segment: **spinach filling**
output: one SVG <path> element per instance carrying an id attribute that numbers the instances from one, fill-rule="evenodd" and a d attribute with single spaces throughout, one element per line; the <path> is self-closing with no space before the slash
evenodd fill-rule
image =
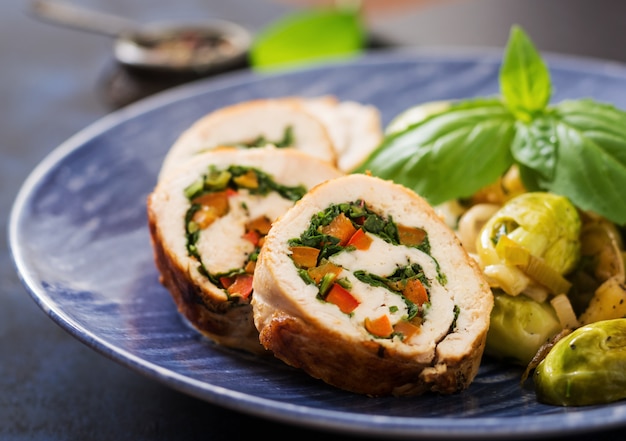
<path id="1" fill-rule="evenodd" d="M 240 142 L 226 144 L 228 145 L 237 146 L 245 148 L 258 148 L 266 146 L 267 144 L 271 144 L 278 148 L 282 148 L 289 147 L 294 145 L 295 139 L 292 126 L 287 126 L 284 131 L 283 136 L 281 139 L 275 141 L 271 141 L 267 139 L 264 135 L 259 135 L 258 137 L 246 142 Z"/>
<path id="2" fill-rule="evenodd" d="M 243 189 L 247 189 L 251 194 L 260 195 L 266 195 L 272 191 L 279 193 L 283 198 L 295 201 L 299 200 L 308 191 L 303 185 L 291 187 L 279 184 L 274 180 L 272 176 L 257 168 L 253 167 L 234 165 L 230 166 L 224 170 L 220 170 L 212 164 L 207 173 L 188 186 L 184 191 L 186 197 L 191 201 L 207 193 L 222 191 L 229 189 L 236 191 Z M 244 177 L 252 173 L 254 175 L 254 179 L 245 180 Z"/>
<path id="3" fill-rule="evenodd" d="M 424 312 L 430 303 L 430 294 L 427 289 L 428 295 L 428 303 L 424 303 L 421 307 L 406 297 L 402 291 L 408 280 L 415 278 L 419 280 L 425 287 L 429 287 L 430 284 L 419 264 L 412 264 L 406 266 L 397 268 L 392 275 L 386 277 L 380 276 L 361 270 L 354 271 L 353 275 L 362 282 L 373 286 L 385 288 L 393 293 L 401 296 L 407 307 L 407 320 L 411 320 L 419 314 L 423 319 Z"/>
<path id="4" fill-rule="evenodd" d="M 189 255 L 199 261 L 198 272 L 208 278 L 211 283 L 220 288 L 224 289 L 223 280 L 247 273 L 245 267 L 233 269 L 223 273 L 210 274 L 203 263 L 197 247 L 197 243 L 203 228 L 194 220 L 197 212 L 203 209 L 203 204 L 198 202 L 205 196 L 212 193 L 227 192 L 237 192 L 241 190 L 246 190 L 253 195 L 266 195 L 272 192 L 277 192 L 281 197 L 293 201 L 299 200 L 307 191 L 303 185 L 291 187 L 282 185 L 277 183 L 272 176 L 255 167 L 232 165 L 224 169 L 219 169 L 212 164 L 206 173 L 184 189 L 185 196 L 190 201 L 190 205 L 185 214 L 185 220 L 186 248 Z M 256 262 L 261 246 L 256 246 L 254 250 L 248 257 L 246 262 Z"/>
<path id="5" fill-rule="evenodd" d="M 350 245 L 345 246 L 340 244 L 341 239 L 329 234 L 324 234 L 324 227 L 329 225 L 338 216 L 343 215 L 350 220 L 355 229 L 361 229 L 372 234 L 393 245 L 399 245 L 410 246 L 418 249 L 430 256 L 430 245 L 427 234 L 420 242 L 414 245 L 408 245 L 402 242 L 397 225 L 391 216 L 383 217 L 371 210 L 362 199 L 351 202 L 334 204 L 312 216 L 309 226 L 298 238 L 293 238 L 288 241 L 289 247 L 310 247 L 318 249 L 317 266 L 322 267 L 327 264 L 331 256 L 343 251 L 350 251 L 355 248 Z M 396 269 L 393 274 L 384 277 L 361 270 L 353 271 L 354 277 L 364 283 L 385 288 L 393 293 L 401 296 L 407 307 L 407 321 L 417 317 L 422 318 L 430 303 L 430 295 L 427 290 L 430 285 L 420 264 L 410 264 Z M 333 274 L 329 273 L 317 283 L 311 276 L 310 269 L 298 268 L 298 275 L 308 284 L 315 284 L 318 288 L 318 299 L 324 300 L 330 284 L 334 282 L 339 283 L 345 287 L 346 280 L 335 280 Z M 417 304 L 402 293 L 410 279 L 418 279 L 426 289 L 428 300 Z M 438 262 L 433 257 L 437 270 L 437 278 L 440 283 L 445 284 L 446 280 L 445 274 L 441 273 Z"/>
<path id="6" fill-rule="evenodd" d="M 384 218 L 368 208 L 362 199 L 357 201 L 331 205 L 323 211 L 319 212 L 312 217 L 308 228 L 299 237 L 288 240 L 288 246 L 306 246 L 320 249 L 318 262 L 342 251 L 347 248 L 339 245 L 340 240 L 333 236 L 321 233 L 321 228 L 328 225 L 340 214 L 344 214 L 353 224 L 357 229 L 361 227 L 365 231 L 376 235 L 392 245 L 400 245 L 398 228 L 391 216 Z M 430 244 L 427 236 L 416 248 L 430 255 Z"/>

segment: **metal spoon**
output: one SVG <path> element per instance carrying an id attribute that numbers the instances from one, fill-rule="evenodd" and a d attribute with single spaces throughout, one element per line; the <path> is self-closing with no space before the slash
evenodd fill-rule
<path id="1" fill-rule="evenodd" d="M 192 23 L 171 22 L 153 23 L 144 25 L 125 18 L 101 12 L 88 10 L 61 2 L 44 0 L 34 0 L 31 5 L 31 12 L 38 18 L 55 24 L 114 37 L 115 41 L 113 50 L 115 58 L 124 65 L 146 69 L 166 71 L 203 73 L 237 64 L 245 57 L 251 42 L 251 34 L 241 26 L 229 21 L 213 19 Z"/>

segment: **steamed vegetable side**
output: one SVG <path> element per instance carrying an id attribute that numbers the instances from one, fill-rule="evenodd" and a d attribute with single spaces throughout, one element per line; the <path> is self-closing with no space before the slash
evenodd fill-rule
<path id="1" fill-rule="evenodd" d="M 626 364 L 626 296 L 624 234 L 626 222 L 626 118 L 626 112 L 609 105 L 582 98 L 550 105 L 552 87 L 548 68 L 523 30 L 515 25 L 512 29 L 500 71 L 500 96 L 422 104 L 406 110 L 393 119 L 380 146 L 356 170 L 399 182 L 419 193 L 438 209 L 458 234 L 464 246 L 472 253 L 490 282 L 495 301 L 484 354 L 531 369 L 537 366 L 535 378 L 538 398 L 547 403 L 561 405 L 595 404 L 626 398 L 626 381 L 619 378 Z M 574 339 L 584 345 L 575 351 L 568 345 Z M 574 330 L 573 337 L 561 337 Z"/>
<path id="2" fill-rule="evenodd" d="M 487 354 L 526 366 L 542 346 L 563 329 L 577 327 L 577 318 L 567 294 L 572 284 L 564 277 L 575 268 L 580 259 L 580 238 L 581 221 L 575 207 L 565 197 L 543 192 L 528 192 L 520 195 L 505 203 L 483 226 L 476 239 L 477 259 L 494 292 L 495 306 L 492 315 L 486 350 Z"/>
<path id="3" fill-rule="evenodd" d="M 486 223 L 481 230 L 476 243 L 477 253 L 485 275 L 492 280 L 492 286 L 498 286 L 509 294 L 515 296 L 523 291 L 532 289 L 554 295 L 565 293 L 570 289 L 570 283 L 562 276 L 574 269 L 580 258 L 580 244 L 579 239 L 581 223 L 577 210 L 567 198 L 546 192 L 528 192 L 515 197 L 503 205 Z"/>

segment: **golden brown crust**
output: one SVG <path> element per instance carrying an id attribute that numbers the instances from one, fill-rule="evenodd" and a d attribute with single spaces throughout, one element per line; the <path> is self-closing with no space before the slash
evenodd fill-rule
<path id="1" fill-rule="evenodd" d="M 267 351 L 259 344 L 258 333 L 253 323 L 251 305 L 247 303 L 235 303 L 218 299 L 211 293 L 206 291 L 187 274 L 188 270 L 180 265 L 180 260 L 163 246 L 164 241 L 158 228 L 154 213 L 150 208 L 152 198 L 148 197 L 148 222 L 151 240 L 153 246 L 155 263 L 160 273 L 159 281 L 170 293 L 180 313 L 201 333 L 217 343 L 228 347 L 242 349 L 252 353 L 263 354 Z"/>
<path id="2" fill-rule="evenodd" d="M 477 373 L 480 362 L 480 357 L 467 356 L 460 359 L 455 364 L 417 363 L 412 357 L 395 353 L 390 353 L 388 349 L 372 340 L 366 340 L 357 345 L 343 340 L 342 336 L 317 327 L 307 325 L 301 320 L 278 311 L 261 331 L 260 342 L 277 357 L 291 366 L 301 369 L 310 375 L 338 388 L 356 393 L 374 396 L 408 396 L 419 395 L 429 391 L 444 394 L 451 394 L 459 392 L 467 388 Z M 481 354 L 484 346 L 484 338 L 475 350 Z"/>
<path id="3" fill-rule="evenodd" d="M 324 180 L 342 175 L 340 171 L 325 161 L 311 157 L 305 153 L 291 149 L 257 148 L 253 149 L 221 149 L 204 152 L 182 165 L 170 179 L 157 183 L 147 200 L 148 222 L 156 266 L 160 273 L 160 281 L 170 292 L 180 312 L 190 324 L 216 343 L 254 353 L 266 353 L 265 349 L 260 345 L 249 302 L 253 293 L 243 296 L 227 294 L 227 290 L 213 283 L 206 273 L 217 274 L 228 272 L 234 268 L 243 268 L 254 246 L 244 235 L 246 222 L 261 215 L 266 216 L 272 222 L 294 203 L 290 199 L 282 198 L 278 194 L 254 195 L 244 191 L 235 194 L 228 198 L 229 211 L 202 231 L 197 238 L 196 248 L 199 258 L 188 252 L 185 217 L 191 204 L 183 191 L 204 175 L 210 166 L 224 168 L 233 165 L 256 167 L 273 176 L 280 184 L 289 186 L 302 185 L 307 189 Z"/>

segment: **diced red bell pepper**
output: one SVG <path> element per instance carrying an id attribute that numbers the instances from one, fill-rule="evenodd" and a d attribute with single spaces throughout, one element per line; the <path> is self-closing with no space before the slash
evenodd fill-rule
<path id="1" fill-rule="evenodd" d="M 337 283 L 334 283 L 331 288 L 325 300 L 330 303 L 337 305 L 341 311 L 347 314 L 352 312 L 359 304 L 358 300 L 347 290 Z"/>
<path id="2" fill-rule="evenodd" d="M 362 228 L 359 228 L 352 236 L 347 242 L 346 246 L 353 246 L 359 250 L 368 250 L 373 240 L 370 236 L 366 234 Z"/>
<path id="3" fill-rule="evenodd" d="M 238 191 L 230 187 L 225 190 L 226 192 L 227 197 L 231 197 L 237 195 L 238 193 Z"/>
<path id="4" fill-rule="evenodd" d="M 224 288 L 228 288 L 234 282 L 235 278 L 231 276 L 223 276 L 219 278 L 219 280 L 221 284 Z"/>
<path id="5" fill-rule="evenodd" d="M 250 242 L 255 246 L 257 246 L 260 238 L 261 236 L 257 231 L 253 230 L 248 230 L 242 237 Z"/>
<path id="6" fill-rule="evenodd" d="M 240 274 L 235 277 L 234 282 L 227 288 L 227 292 L 232 296 L 239 296 L 244 299 L 248 299 L 252 293 L 253 277 L 251 274 Z"/>

